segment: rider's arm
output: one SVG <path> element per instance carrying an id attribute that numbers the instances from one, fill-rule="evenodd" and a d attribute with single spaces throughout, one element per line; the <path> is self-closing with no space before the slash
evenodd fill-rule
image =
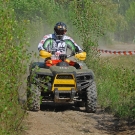
<path id="1" fill-rule="evenodd" d="M 45 35 L 38 45 L 39 54 L 42 58 L 46 58 L 51 57 L 51 53 L 49 51 L 49 46 L 51 42 L 50 41 L 50 35 Z"/>
<path id="2" fill-rule="evenodd" d="M 45 35 L 41 41 L 39 42 L 38 47 L 39 52 L 40 50 L 44 50 L 48 51 L 47 48 L 46 49 L 44 45 L 48 38 L 50 38 L 50 35 Z"/>
<path id="3" fill-rule="evenodd" d="M 44 38 L 39 42 L 38 47 L 39 52 L 41 50 L 45 50 L 43 47 L 44 42 L 45 42 Z"/>
<path id="4" fill-rule="evenodd" d="M 69 37 L 68 36 L 65 40 L 66 43 L 68 48 L 72 51 L 72 54 L 70 55 L 76 55 L 74 56 L 80 60 L 85 60 L 86 58 L 86 52 L 83 51 L 83 49 L 81 49 L 81 47 L 75 43 L 73 39 Z"/>
<path id="5" fill-rule="evenodd" d="M 75 41 L 70 37 L 66 36 L 65 39 L 64 39 L 66 43 L 68 48 L 75 53 L 78 53 L 83 51 L 81 47 L 75 43 Z"/>
<path id="6" fill-rule="evenodd" d="M 81 47 L 71 38 L 69 39 L 72 41 L 75 48 L 75 51 L 76 53 L 81 52 L 83 51 Z"/>

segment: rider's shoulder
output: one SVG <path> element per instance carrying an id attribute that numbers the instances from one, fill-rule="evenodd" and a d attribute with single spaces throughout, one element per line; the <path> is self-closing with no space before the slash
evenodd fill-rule
<path id="1" fill-rule="evenodd" d="M 44 37 L 44 39 L 53 38 L 54 35 L 52 34 L 46 34 L 48 35 L 44 35 L 43 39 Z"/>
<path id="2" fill-rule="evenodd" d="M 70 36 L 64 35 L 63 39 L 65 40 L 66 39 L 73 40 Z"/>

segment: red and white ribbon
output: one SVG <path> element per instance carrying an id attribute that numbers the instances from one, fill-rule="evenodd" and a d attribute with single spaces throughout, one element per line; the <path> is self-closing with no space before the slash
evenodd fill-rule
<path id="1" fill-rule="evenodd" d="M 134 55 L 135 53 L 135 51 L 127 51 L 113 50 L 109 50 L 97 49 L 98 52 L 105 53 L 113 54 L 124 55 Z"/>

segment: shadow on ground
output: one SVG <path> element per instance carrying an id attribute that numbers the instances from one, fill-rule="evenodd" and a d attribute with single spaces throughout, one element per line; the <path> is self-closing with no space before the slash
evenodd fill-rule
<path id="1" fill-rule="evenodd" d="M 63 112 L 68 110 L 75 111 L 85 112 L 85 111 L 84 107 L 79 107 L 77 106 L 73 103 L 61 103 L 47 102 L 43 102 L 41 106 L 40 107 L 41 111 L 50 111 L 59 112 Z"/>
<path id="2" fill-rule="evenodd" d="M 95 119 L 97 122 L 97 126 L 96 124 L 95 128 L 102 131 L 105 131 L 109 134 L 114 135 L 135 135 L 135 121 L 131 121 L 121 120 L 118 118 L 113 116 L 113 115 L 106 112 L 100 108 L 98 108 L 97 112 L 93 115 L 91 115 L 91 118 Z M 88 117 L 90 116 L 85 116 Z"/>
<path id="3" fill-rule="evenodd" d="M 44 102 L 41 106 L 41 111 L 49 111 L 58 112 L 62 112 L 70 110 L 71 111 L 82 112 L 81 115 L 87 119 L 92 118 L 98 123 L 95 126 L 95 128 L 102 131 L 108 133 L 106 134 L 115 135 L 135 135 L 135 122 L 121 120 L 106 112 L 99 107 L 97 108 L 97 112 L 95 113 L 86 113 L 85 111 L 85 107 L 78 107 L 73 103 L 58 103 L 48 102 Z M 90 122 L 86 121 L 91 124 L 91 122 L 89 121 Z"/>

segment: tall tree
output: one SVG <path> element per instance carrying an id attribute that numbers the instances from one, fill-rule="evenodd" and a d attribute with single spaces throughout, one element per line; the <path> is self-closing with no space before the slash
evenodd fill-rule
<path id="1" fill-rule="evenodd" d="M 125 15 L 125 19 L 126 19 L 128 23 L 128 27 L 127 34 L 128 35 L 130 40 L 133 41 L 135 40 L 135 2 L 134 1 L 130 3 L 130 7 L 129 8 L 126 12 Z"/>

